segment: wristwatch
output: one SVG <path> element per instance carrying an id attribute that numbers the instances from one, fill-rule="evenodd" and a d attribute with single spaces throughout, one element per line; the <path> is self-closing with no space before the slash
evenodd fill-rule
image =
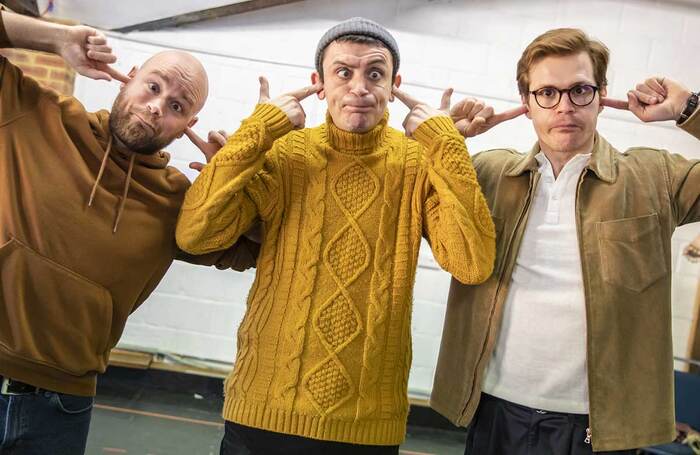
<path id="1" fill-rule="evenodd" d="M 699 103 L 699 99 L 700 91 L 695 93 L 691 93 L 689 97 L 685 108 L 677 120 L 677 124 L 679 125 L 686 121 L 693 114 L 697 108 Z"/>

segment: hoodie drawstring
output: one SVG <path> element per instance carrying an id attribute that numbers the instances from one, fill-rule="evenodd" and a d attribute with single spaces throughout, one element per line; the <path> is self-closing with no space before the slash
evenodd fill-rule
<path id="1" fill-rule="evenodd" d="M 116 218 L 113 229 L 113 232 L 116 233 L 118 224 L 124 209 L 125 205 L 130 184 L 131 176 L 133 170 L 136 154 L 132 153 L 130 160 L 125 184 L 124 189 L 120 203 Z"/>
<path id="2" fill-rule="evenodd" d="M 91 192 L 88 204 L 88 208 L 91 206 L 95 196 L 97 188 L 102 177 L 108 160 L 111 149 L 113 138 L 110 136 L 107 146 L 106 152 L 105 153 L 97 176 Z"/>
<path id="3" fill-rule="evenodd" d="M 119 222 L 124 209 L 132 175 L 136 154 L 132 152 L 130 159 L 125 184 L 113 228 L 113 232 L 116 233 Z M 91 192 L 88 203 L 88 207 L 91 207 L 94 201 L 97 189 L 105 170 L 109 157 L 111 151 L 113 138 L 111 136 L 108 142 L 106 151 L 102 160 L 100 168 Z"/>

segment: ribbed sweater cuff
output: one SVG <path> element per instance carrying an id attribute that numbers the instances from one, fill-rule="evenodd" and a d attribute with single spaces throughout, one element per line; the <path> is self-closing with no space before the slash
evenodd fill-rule
<path id="1" fill-rule="evenodd" d="M 285 135 L 293 129 L 293 125 L 284 112 L 278 107 L 272 104 L 267 103 L 263 103 L 257 105 L 251 117 L 252 118 L 262 121 L 265 125 L 267 130 L 274 140 L 275 140 Z"/>
<path id="2" fill-rule="evenodd" d="M 8 36 L 4 26 L 4 21 L 3 14 L 5 7 L 2 5 L 0 5 L 0 48 L 7 48 L 12 47 L 11 43 Z"/>
<path id="3" fill-rule="evenodd" d="M 417 128 L 413 134 L 414 138 L 425 147 L 429 149 L 436 137 L 442 134 L 449 133 L 459 134 L 450 117 L 446 116 L 440 116 L 436 117 L 433 117 L 425 121 Z"/>
<path id="4" fill-rule="evenodd" d="M 691 116 L 684 122 L 679 126 L 680 128 L 697 138 L 700 139 L 700 105 Z"/>

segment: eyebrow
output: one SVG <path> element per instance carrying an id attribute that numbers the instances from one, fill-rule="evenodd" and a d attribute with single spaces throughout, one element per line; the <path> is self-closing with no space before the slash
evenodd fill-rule
<path id="1" fill-rule="evenodd" d="M 168 84 L 172 83 L 171 82 L 171 79 L 169 75 L 160 70 L 154 70 L 153 73 L 160 77 L 162 79 Z M 190 106 L 194 106 L 194 100 L 185 92 L 186 91 L 182 89 L 183 93 L 180 97 L 184 99 Z"/>
<path id="2" fill-rule="evenodd" d="M 388 61 L 384 58 L 378 57 L 373 57 L 367 64 L 368 66 L 372 65 L 381 64 L 388 65 Z M 342 65 L 351 67 L 354 66 L 348 63 L 348 62 L 344 60 L 343 60 L 341 56 L 340 58 L 336 58 L 331 64 L 332 65 Z"/>
<path id="3" fill-rule="evenodd" d="M 578 80 L 580 81 L 575 82 L 564 89 L 564 90 L 573 88 L 573 87 L 581 85 L 590 85 L 596 87 L 597 87 L 596 83 L 594 82 L 590 82 L 582 80 Z M 538 88 L 531 91 L 537 91 L 546 88 L 554 88 L 559 90 L 563 90 L 553 84 L 545 84 Z"/>

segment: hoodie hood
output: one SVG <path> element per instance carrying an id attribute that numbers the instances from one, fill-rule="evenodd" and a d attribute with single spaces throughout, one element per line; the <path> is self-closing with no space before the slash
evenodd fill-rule
<path id="1" fill-rule="evenodd" d="M 111 160 L 125 171 L 124 184 L 119 204 L 116 210 L 112 232 L 117 233 L 119 222 L 124 211 L 128 194 L 135 168 L 142 168 L 148 170 L 161 170 L 167 168 L 171 156 L 165 151 L 161 150 L 149 155 L 123 151 L 114 147 L 114 140 L 109 125 L 109 111 L 102 110 L 95 113 L 90 119 L 90 125 L 96 141 L 101 145 L 98 149 L 104 150 L 103 156 L 99 157 L 101 164 L 88 199 L 88 204 L 90 208 L 95 200 L 98 188 L 108 163 Z M 183 175 L 177 172 L 178 184 L 174 185 L 182 190 L 182 178 L 186 180 L 185 190 L 189 183 Z M 139 176 L 148 178 L 149 172 L 136 172 Z M 162 173 L 155 174 L 161 179 Z"/>

